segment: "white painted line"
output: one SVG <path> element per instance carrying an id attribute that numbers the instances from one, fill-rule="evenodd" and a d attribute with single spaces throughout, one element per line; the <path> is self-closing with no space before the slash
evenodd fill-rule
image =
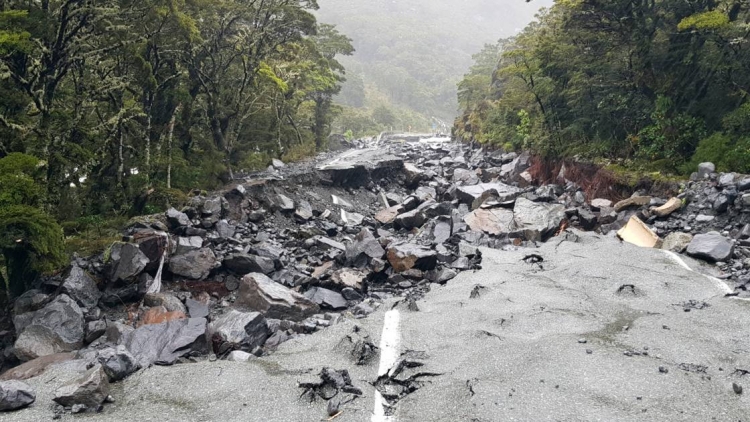
<path id="1" fill-rule="evenodd" d="M 716 286 L 726 294 L 730 294 L 733 293 L 733 289 L 729 285 L 723 281 L 715 277 L 700 273 L 694 270 L 677 254 L 671 251 L 661 250 L 674 261 L 684 268 L 688 270 L 702 275 L 713 282 Z M 750 300 L 750 298 L 744 298 L 732 297 L 730 298 L 741 300 Z"/>
<path id="2" fill-rule="evenodd" d="M 387 373 L 397 362 L 399 355 L 400 334 L 399 329 L 400 315 L 399 311 L 394 309 L 387 312 L 384 317 L 384 325 L 380 343 L 380 361 L 378 371 L 378 377 Z M 379 391 L 375 390 L 374 411 L 370 422 L 395 422 L 395 417 L 385 415 L 385 406 L 386 402 Z"/>

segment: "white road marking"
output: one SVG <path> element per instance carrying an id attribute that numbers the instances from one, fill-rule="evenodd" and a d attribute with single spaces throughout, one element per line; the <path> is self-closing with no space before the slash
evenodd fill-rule
<path id="1" fill-rule="evenodd" d="M 378 372 L 378 377 L 387 373 L 397 362 L 399 355 L 400 334 L 399 330 L 400 314 L 398 310 L 389 310 L 384 317 L 384 325 L 380 345 L 380 360 Z M 395 422 L 395 417 L 385 415 L 385 406 L 386 402 L 379 391 L 375 390 L 374 411 L 370 422 Z"/>
<path id="2" fill-rule="evenodd" d="M 726 294 L 730 294 L 734 292 L 728 284 L 721 280 L 715 277 L 700 273 L 694 270 L 677 254 L 671 251 L 661 250 L 674 261 L 684 268 L 690 271 L 695 272 L 702 275 L 713 282 L 716 286 Z M 750 300 L 750 298 L 745 298 L 731 297 L 739 300 Z"/>

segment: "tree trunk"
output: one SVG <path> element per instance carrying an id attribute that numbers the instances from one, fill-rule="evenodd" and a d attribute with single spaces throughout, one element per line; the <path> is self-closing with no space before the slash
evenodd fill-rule
<path id="1" fill-rule="evenodd" d="M 167 144 L 167 178 L 166 185 L 167 189 L 171 189 L 172 158 L 172 154 L 173 136 L 176 117 L 181 105 L 178 105 L 173 112 L 169 125 L 169 130 Z"/>

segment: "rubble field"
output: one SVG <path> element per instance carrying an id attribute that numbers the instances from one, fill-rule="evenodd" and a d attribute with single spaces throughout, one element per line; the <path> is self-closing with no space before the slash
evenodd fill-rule
<path id="1" fill-rule="evenodd" d="M 98 257 L 77 257 L 63 274 L 45 279 L 14 302 L 7 317 L 13 329 L 2 333 L 4 374 L 0 375 L 0 411 L 44 407 L 55 418 L 74 413 L 106 411 L 108 404 L 123 399 L 122 381 L 160 366 L 194 363 L 196 370 L 227 367 L 223 361 L 254 362 L 273 355 L 286 342 L 333 336 L 319 331 L 346 332 L 348 362 L 330 362 L 328 367 L 291 386 L 303 401 L 325 400 L 330 418 L 374 388 L 393 406 L 439 374 L 440 370 L 423 368 L 424 355 L 406 352 L 386 377 L 373 378 L 365 388 L 346 367 L 374 365 L 380 353 L 377 342 L 358 327 L 374 324 L 367 317 L 394 305 L 417 313 L 432 289 L 464 279 L 463 271 L 482 275 L 483 250 L 525 256 L 516 265 L 544 270 L 549 261 L 534 252 L 574 237 L 581 231 L 692 257 L 702 263 L 699 269 L 726 283 L 728 297 L 750 298 L 750 176 L 716 173 L 712 163 L 703 163 L 672 197 L 660 198 L 643 191 L 616 203 L 606 198 L 587 198 L 580 186 L 560 176 L 557 184 L 536 185 L 529 172 L 530 155 L 480 150 L 445 140 L 412 140 L 408 142 L 383 141 L 291 166 L 275 160 L 268 170 L 212 194 L 193 196 L 186 207 L 135 219 L 124 229 L 123 238 Z M 76 376 L 50 380 L 48 402 L 38 402 L 32 379 L 62 366 L 75 369 Z M 477 283 L 465 299 L 478 299 L 494 290 Z M 637 296 L 639 287 L 624 284 L 623 291 Z M 683 308 L 701 309 L 697 302 Z"/>

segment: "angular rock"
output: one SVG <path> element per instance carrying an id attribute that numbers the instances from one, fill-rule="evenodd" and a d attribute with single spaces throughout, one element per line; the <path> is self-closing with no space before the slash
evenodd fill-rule
<path id="1" fill-rule="evenodd" d="M 525 198 L 517 198 L 514 209 L 514 230 L 521 231 L 524 235 L 525 239 L 531 241 L 543 241 L 557 230 L 565 218 L 565 207 L 561 204 L 544 204 L 532 202 Z"/>
<path id="2" fill-rule="evenodd" d="M 333 204 L 336 205 L 346 208 L 353 208 L 353 205 L 348 201 L 336 195 L 331 195 Z"/>
<path id="3" fill-rule="evenodd" d="M 141 367 L 135 356 L 128 351 L 126 347 L 122 345 L 105 349 L 98 352 L 96 360 L 102 367 L 110 382 L 114 382 L 122 380 L 139 370 Z"/>
<path id="4" fill-rule="evenodd" d="M 152 364 L 168 365 L 172 364 L 179 358 L 194 351 L 199 352 L 206 352 L 206 320 L 202 318 L 192 318 L 190 319 L 181 319 L 164 323 L 145 325 L 134 330 L 123 334 L 121 342 L 135 357 L 140 365 L 144 368 Z"/>
<path id="5" fill-rule="evenodd" d="M 707 178 L 712 174 L 715 172 L 716 168 L 714 164 L 710 162 L 703 162 L 705 163 L 700 163 L 698 167 L 698 178 L 702 180 Z"/>
<path id="6" fill-rule="evenodd" d="M 453 220 L 449 217 L 443 216 L 439 216 L 435 221 L 434 226 L 432 230 L 432 234 L 434 243 L 439 244 L 443 243 L 448 240 L 453 233 Z"/>
<path id="7" fill-rule="evenodd" d="M 394 223 L 397 226 L 409 230 L 421 227 L 426 221 L 426 217 L 421 209 L 418 208 L 413 210 L 399 215 L 395 218 Z"/>
<path id="8" fill-rule="evenodd" d="M 279 319 L 288 319 L 296 321 L 300 321 L 318 312 L 318 305 L 298 293 L 287 288 L 260 273 L 252 273 L 242 277 L 235 306 L 245 307 L 251 310 L 263 313 L 266 318 Z"/>
<path id="9" fill-rule="evenodd" d="M 467 186 L 460 186 L 456 188 L 455 197 L 462 203 L 470 205 L 474 204 L 476 200 L 484 196 L 491 195 L 497 198 L 499 202 L 513 201 L 521 192 L 518 188 L 501 183 L 482 183 L 482 184 Z"/>
<path id="10" fill-rule="evenodd" d="M 271 210 L 278 210 L 284 212 L 290 212 L 295 210 L 294 201 L 288 197 L 282 194 L 272 194 L 267 197 L 267 201 L 268 205 Z"/>
<path id="11" fill-rule="evenodd" d="M 728 187 L 734 184 L 735 182 L 735 174 L 733 173 L 722 173 L 719 178 L 718 182 L 720 187 Z"/>
<path id="12" fill-rule="evenodd" d="M 264 344 L 269 335 L 269 331 L 264 316 L 258 312 L 242 312 L 232 309 L 209 324 L 208 329 L 208 334 L 214 347 L 214 352 L 221 354 L 225 353 L 229 350 L 234 350 L 238 349 L 250 351 Z"/>
<path id="13" fill-rule="evenodd" d="M 223 262 L 224 267 L 230 271 L 238 275 L 243 275 L 251 273 L 258 273 L 269 274 L 275 271 L 275 264 L 272 259 L 255 255 L 237 253 L 226 257 Z"/>
<path id="14" fill-rule="evenodd" d="M 184 319 L 187 319 L 187 315 L 181 311 L 167 311 L 165 307 L 161 306 L 155 306 L 157 307 L 152 307 L 147 310 L 139 317 L 137 326 L 139 327 L 147 325 L 158 324 Z"/>
<path id="15" fill-rule="evenodd" d="M 16 316 L 13 320 L 18 336 L 15 346 L 15 353 L 19 360 L 26 361 L 42 356 L 79 349 L 82 345 L 84 338 L 84 319 L 82 310 L 71 298 L 65 295 L 60 295 L 43 308 L 37 311 Z"/>
<path id="16" fill-rule="evenodd" d="M 27 291 L 17 298 L 13 306 L 13 315 L 20 315 L 26 313 L 35 311 L 40 309 L 47 304 L 51 296 L 37 289 L 32 289 Z"/>
<path id="17" fill-rule="evenodd" d="M 0 411 L 10 411 L 20 409 L 33 403 L 36 398 L 36 394 L 30 386 L 23 382 L 15 380 L 9 380 L 0 382 Z"/>
<path id="18" fill-rule="evenodd" d="M 338 242 L 326 237 L 319 236 L 315 238 L 318 245 L 326 249 L 335 249 L 339 250 L 344 251 L 346 250 L 346 246 L 342 243 Z"/>
<path id="19" fill-rule="evenodd" d="M 403 206 L 399 205 L 395 205 L 388 208 L 384 209 L 380 211 L 375 215 L 375 219 L 379 222 L 383 224 L 390 224 L 394 222 L 399 214 L 401 214 L 404 210 Z"/>
<path id="20" fill-rule="evenodd" d="M 405 183 L 407 187 L 416 187 L 421 181 L 425 179 L 425 173 L 421 170 L 415 165 L 411 163 L 403 163 L 403 169 L 405 177 Z"/>
<path id="21" fill-rule="evenodd" d="M 221 198 L 209 198 L 204 201 L 200 206 L 201 214 L 204 216 L 210 216 L 214 217 L 213 221 L 217 221 L 220 217 L 222 208 Z"/>
<path id="22" fill-rule="evenodd" d="M 346 211 L 342 209 L 341 212 L 341 220 L 344 225 L 351 226 L 356 226 L 362 224 L 364 220 L 364 216 L 360 214 Z"/>
<path id="23" fill-rule="evenodd" d="M 628 222 L 617 234 L 622 240 L 640 247 L 651 248 L 657 248 L 661 247 L 661 239 L 647 226 L 637 216 L 633 215 Z"/>
<path id="24" fill-rule="evenodd" d="M 202 248 L 203 244 L 203 239 L 198 236 L 192 236 L 190 237 L 178 237 L 176 244 L 176 255 L 182 255 L 192 251 L 198 250 Z"/>
<path id="25" fill-rule="evenodd" d="M 171 207 L 166 213 L 167 222 L 170 229 L 174 230 L 183 227 L 191 226 L 191 222 L 188 216 L 184 213 L 177 210 Z"/>
<path id="26" fill-rule="evenodd" d="M 107 326 L 106 322 L 103 320 L 95 320 L 87 323 L 85 329 L 85 344 L 89 344 L 101 337 L 106 332 Z"/>
<path id="27" fill-rule="evenodd" d="M 465 185 L 475 185 L 480 183 L 480 180 L 475 171 L 467 170 L 458 168 L 454 170 L 453 177 L 453 182 L 458 184 Z"/>
<path id="28" fill-rule="evenodd" d="M 599 210 L 612 207 L 612 201 L 606 199 L 598 198 L 591 201 L 591 207 L 595 210 Z"/>
<path id="29" fill-rule="evenodd" d="M 127 281 L 132 279 L 139 275 L 146 267 L 151 262 L 140 249 L 139 246 L 131 243 L 121 243 L 119 242 L 112 245 L 110 249 L 109 266 L 110 264 L 110 279 L 113 281 Z"/>
<path id="30" fill-rule="evenodd" d="M 615 211 L 618 212 L 630 207 L 648 205 L 651 201 L 652 198 L 649 196 L 636 196 L 634 197 L 628 198 L 617 203 L 614 206 Z"/>
<path id="31" fill-rule="evenodd" d="M 334 291 L 319 287 L 313 287 L 305 293 L 305 297 L 318 305 L 322 308 L 336 310 L 347 309 L 347 303 L 342 295 Z"/>
<path id="32" fill-rule="evenodd" d="M 285 163 L 279 159 L 273 158 L 271 164 L 275 169 L 280 169 L 286 167 Z"/>
<path id="33" fill-rule="evenodd" d="M 208 304 L 203 302 L 188 298 L 185 303 L 189 314 L 191 318 L 204 318 L 208 317 L 209 313 L 209 308 Z"/>
<path id="34" fill-rule="evenodd" d="M 168 312 L 180 312 L 185 313 L 188 311 L 182 301 L 172 294 L 168 293 L 149 293 L 144 296 L 143 303 L 146 306 L 152 307 L 163 306 Z"/>
<path id="35" fill-rule="evenodd" d="M 208 276 L 216 264 L 216 257 L 211 249 L 207 248 L 190 251 L 184 254 L 173 256 L 169 262 L 169 269 L 173 274 L 193 280 L 203 280 Z"/>
<path id="36" fill-rule="evenodd" d="M 340 290 L 347 287 L 352 288 L 358 291 L 362 291 L 367 274 L 359 270 L 350 268 L 345 268 L 334 272 L 331 276 L 331 280 Z"/>
<path id="37" fill-rule="evenodd" d="M 229 353 L 226 360 L 233 362 L 247 362 L 253 359 L 255 356 L 250 353 L 238 350 L 236 350 Z"/>
<path id="38" fill-rule="evenodd" d="M 62 288 L 62 292 L 66 294 L 76 301 L 81 306 L 88 309 L 92 309 L 96 307 L 102 294 L 93 278 L 85 271 L 76 265 L 73 265 L 63 281 Z"/>
<path id="39" fill-rule="evenodd" d="M 742 192 L 743 191 L 750 190 L 750 177 L 743 179 L 739 181 L 737 185 L 737 189 Z"/>
<path id="40" fill-rule="evenodd" d="M 345 256 L 347 264 L 350 265 L 358 261 L 361 257 L 378 259 L 383 257 L 385 255 L 385 251 L 369 229 L 363 228 L 357 235 L 351 243 L 346 246 Z"/>
<path id="41" fill-rule="evenodd" d="M 657 208 L 653 209 L 654 214 L 658 217 L 664 218 L 665 217 L 680 209 L 682 205 L 682 200 L 673 197 L 665 204 Z"/>
<path id="42" fill-rule="evenodd" d="M 423 186 L 416 189 L 415 194 L 421 201 L 436 200 L 437 198 L 437 193 L 435 189 L 436 188 Z"/>
<path id="43" fill-rule="evenodd" d="M 144 270 L 147 271 L 155 271 L 158 267 L 163 256 L 164 257 L 169 247 L 169 237 L 165 232 L 147 231 L 142 231 L 134 234 L 134 240 L 143 254 L 148 258 L 149 262 Z"/>
<path id="44" fill-rule="evenodd" d="M 434 269 L 437 263 L 437 252 L 426 247 L 409 243 L 400 243 L 389 247 L 387 253 L 387 258 L 395 272 L 403 272 L 415 268 L 426 271 Z"/>
<path id="45" fill-rule="evenodd" d="M 497 235 L 504 233 L 508 233 L 514 229 L 514 215 L 513 211 L 501 208 L 494 208 L 492 209 L 478 209 L 465 216 L 464 220 L 473 231 L 487 233 Z"/>
<path id="46" fill-rule="evenodd" d="M 53 400 L 62 406 L 71 407 L 75 405 L 83 405 L 92 410 L 96 410 L 105 401 L 109 394 L 109 383 L 108 378 L 101 365 L 96 365 L 90 369 L 80 378 L 67 383 L 56 390 Z"/>
<path id="47" fill-rule="evenodd" d="M 585 230 L 593 230 L 598 222 L 598 217 L 593 213 L 589 211 L 581 208 L 578 212 L 578 216 L 580 223 L 581 227 Z"/>
<path id="48" fill-rule="evenodd" d="M 235 226 L 230 224 L 227 220 L 221 220 L 216 223 L 215 227 L 219 237 L 223 239 L 227 239 L 232 238 L 235 234 L 236 230 Z"/>
<path id="49" fill-rule="evenodd" d="M 734 247 L 734 243 L 717 232 L 708 232 L 710 233 L 696 235 L 687 247 L 687 254 L 693 257 L 703 259 L 712 262 L 716 262 L 725 261 L 731 257 Z"/>
<path id="50" fill-rule="evenodd" d="M 308 201 L 300 200 L 295 211 L 295 218 L 303 222 L 307 221 L 313 218 L 313 211 L 312 207 Z"/>

